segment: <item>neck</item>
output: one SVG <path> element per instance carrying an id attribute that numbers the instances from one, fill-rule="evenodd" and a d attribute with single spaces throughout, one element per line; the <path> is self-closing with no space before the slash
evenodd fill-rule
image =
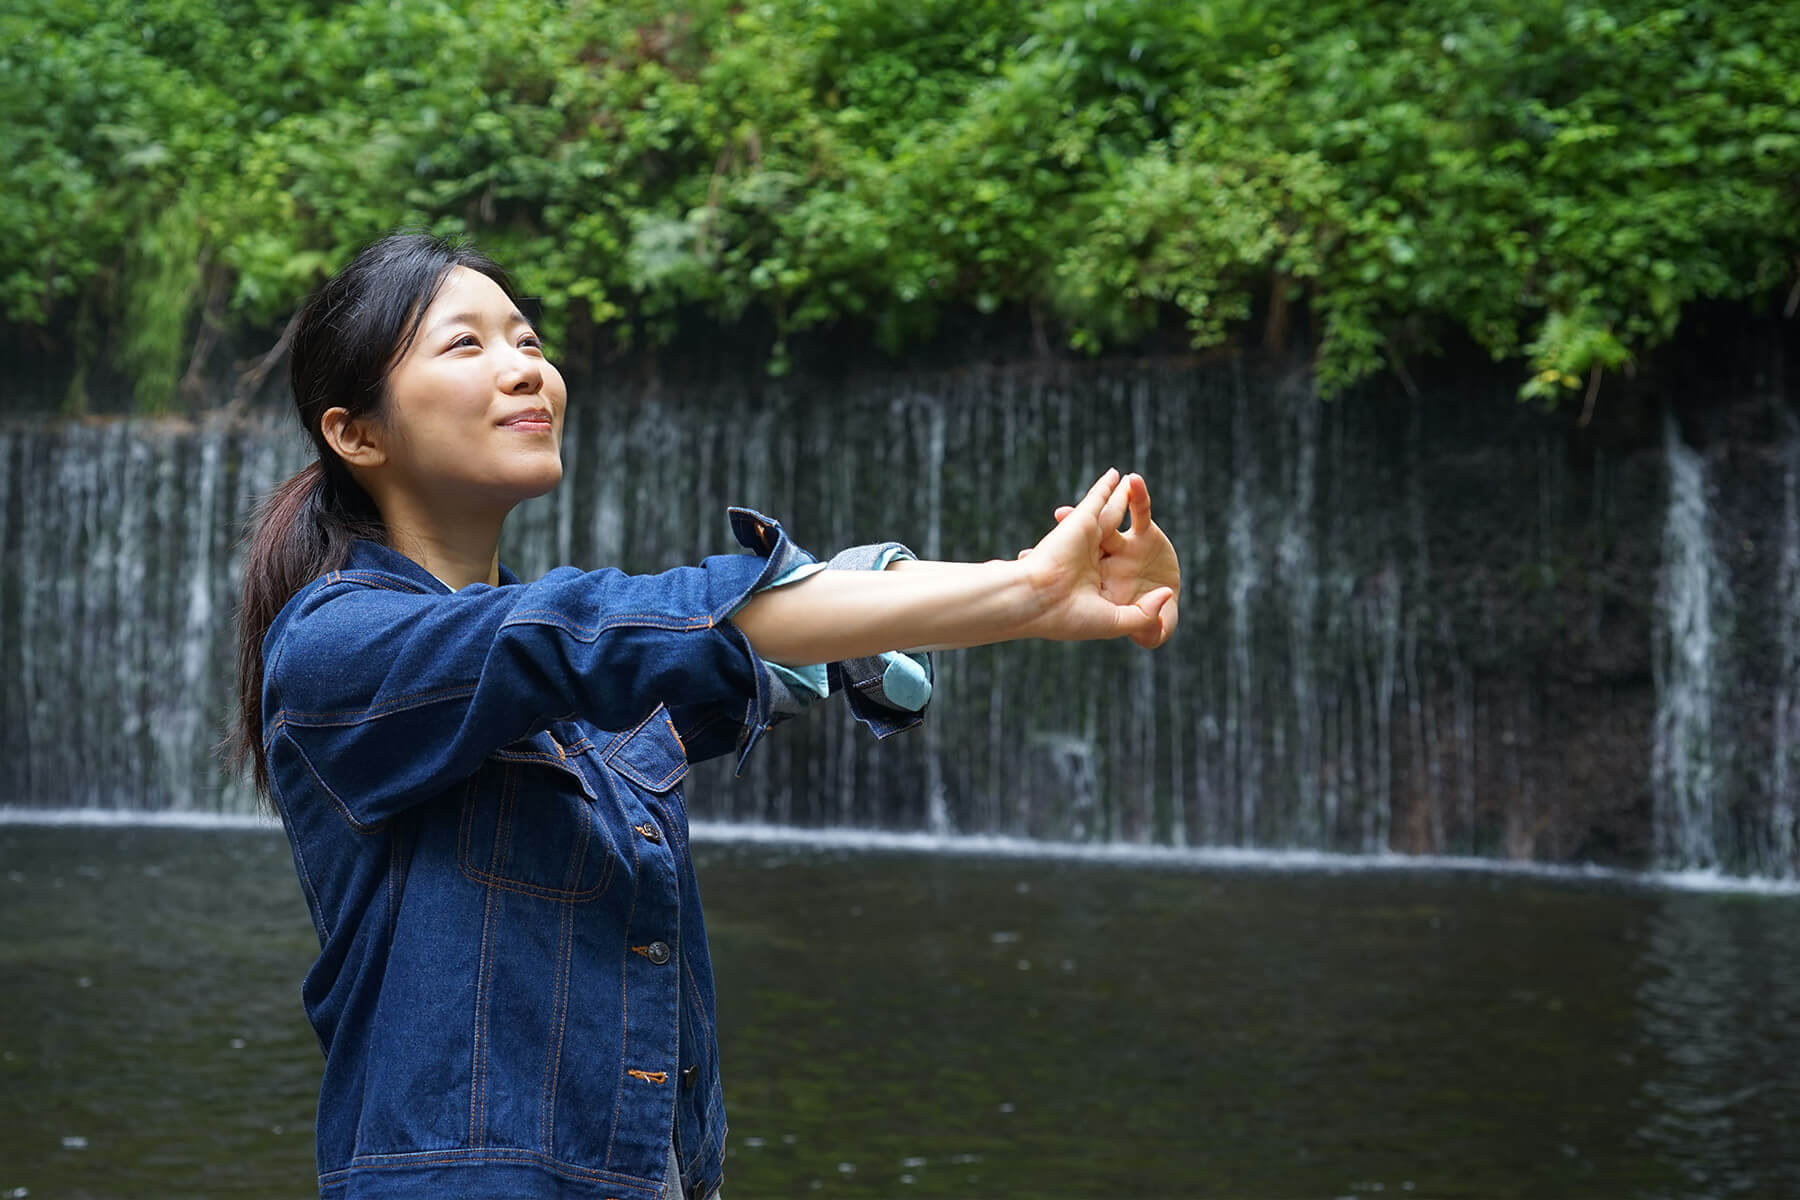
<path id="1" fill-rule="evenodd" d="M 423 520 L 421 514 L 402 512 L 384 513 L 390 548 L 413 560 L 453 590 L 475 583 L 498 584 L 498 542 L 505 514 L 475 517 L 464 516 L 454 522 Z"/>

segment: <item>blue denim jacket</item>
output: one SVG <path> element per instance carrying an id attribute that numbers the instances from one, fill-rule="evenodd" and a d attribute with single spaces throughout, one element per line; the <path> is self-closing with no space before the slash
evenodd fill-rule
<path id="1" fill-rule="evenodd" d="M 719 1188 L 726 1128 L 715 1037 L 714 988 L 680 785 L 690 762 L 735 749 L 739 763 L 769 727 L 804 706 L 725 617 L 752 594 L 811 560 L 771 518 L 731 509 L 735 536 L 752 551 L 648 576 L 560 568 L 527 585 L 502 568 L 500 586 L 472 585 L 453 593 L 416 563 L 377 543 L 357 542 L 347 566 L 307 585 L 280 612 L 265 640 L 264 733 L 271 787 L 322 949 L 303 985 L 303 1002 L 326 1055 L 316 1129 L 321 1197 L 478 1196 L 656 1199 L 674 1146 L 685 1196 L 704 1198 Z M 830 683 L 879 737 L 922 719 L 884 701 L 879 659 L 829 665 Z"/>

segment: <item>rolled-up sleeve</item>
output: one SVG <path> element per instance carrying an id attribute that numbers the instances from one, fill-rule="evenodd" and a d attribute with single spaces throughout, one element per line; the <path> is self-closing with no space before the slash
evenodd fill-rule
<path id="1" fill-rule="evenodd" d="M 803 711 L 833 693 L 842 691 L 852 715 L 879 739 L 916 727 L 923 721 L 932 694 L 933 668 L 928 653 L 891 653 L 824 664 L 781 665 L 757 662 L 769 700 L 762 726 L 752 731 L 740 726 L 738 711 L 702 703 L 685 705 L 671 713 L 692 761 L 710 758 L 738 748 L 737 768 L 741 771 L 748 749 L 763 730 Z M 818 570 L 882 570 L 895 559 L 917 557 L 899 541 L 852 546 L 822 564 L 810 559 L 789 558 L 780 569 L 771 571 L 753 588 L 750 594 L 798 582 Z"/>
<path id="2" fill-rule="evenodd" d="M 832 690 L 843 690 L 853 715 L 880 738 L 920 725 L 932 694 L 932 666 L 929 654 L 894 651 L 871 657 L 851 659 L 827 665 Z M 883 570 L 896 559 L 916 557 L 911 550 L 896 541 L 852 547 L 833 556 L 827 565 L 830 569 Z"/>

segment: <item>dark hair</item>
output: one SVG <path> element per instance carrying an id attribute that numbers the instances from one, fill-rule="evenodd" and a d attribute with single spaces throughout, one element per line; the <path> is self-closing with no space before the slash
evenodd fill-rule
<path id="1" fill-rule="evenodd" d="M 291 345 L 290 378 L 299 418 L 316 449 L 318 459 L 259 500 L 245 537 L 248 549 L 238 624 L 238 712 L 226 751 L 235 768 L 251 767 L 257 792 L 266 797 L 269 790 L 262 726 L 263 640 L 278 613 L 306 583 L 344 565 L 354 539 L 386 540 L 386 528 L 381 513 L 325 439 L 320 425 L 325 411 L 341 405 L 354 417 L 381 417 L 386 404 L 388 371 L 411 347 L 426 312 L 452 269 L 461 266 L 489 276 L 516 302 L 515 291 L 505 271 L 471 245 L 420 233 L 395 233 L 369 244 L 307 300 L 296 317 Z"/>

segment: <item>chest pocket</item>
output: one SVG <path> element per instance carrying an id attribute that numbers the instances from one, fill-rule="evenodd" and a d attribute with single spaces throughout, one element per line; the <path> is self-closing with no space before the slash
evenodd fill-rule
<path id="1" fill-rule="evenodd" d="M 688 772 L 689 765 L 685 748 L 676 732 L 665 708 L 659 707 L 647 720 L 606 748 L 601 756 L 608 782 L 629 816 L 636 806 L 647 801 L 655 808 L 659 800 L 676 823 L 676 832 L 682 843 L 686 840 L 685 814 L 678 786 Z"/>
<path id="2" fill-rule="evenodd" d="M 591 900 L 605 890 L 616 856 L 607 830 L 595 817 L 592 785 L 570 756 L 582 747 L 564 747 L 551 732 L 542 732 L 493 752 L 469 781 L 462 806 L 458 856 L 463 873 L 476 881 L 521 893 L 568 902 Z"/>

